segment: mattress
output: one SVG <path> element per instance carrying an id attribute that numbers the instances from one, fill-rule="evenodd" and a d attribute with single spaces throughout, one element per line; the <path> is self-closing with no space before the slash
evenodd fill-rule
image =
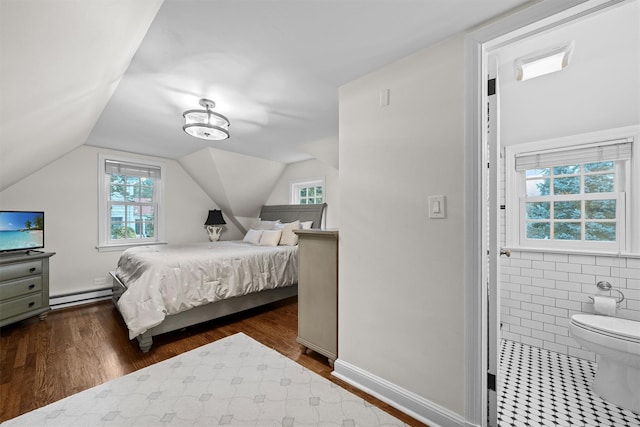
<path id="1" fill-rule="evenodd" d="M 201 305 L 265 290 L 294 285 L 298 282 L 298 246 L 258 246 L 240 241 L 220 241 L 185 245 L 147 246 L 136 247 L 125 250 L 119 260 L 116 274 L 126 288 L 118 302 L 118 307 L 129 330 L 130 340 L 161 323 L 167 315 L 173 315 Z"/>

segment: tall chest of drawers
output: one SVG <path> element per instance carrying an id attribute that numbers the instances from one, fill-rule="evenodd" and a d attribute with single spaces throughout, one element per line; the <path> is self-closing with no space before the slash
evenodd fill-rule
<path id="1" fill-rule="evenodd" d="M 55 253 L 33 252 L 29 254 L 12 254 L 0 256 L 0 327 L 34 316 L 39 315 L 41 320 L 45 318 L 50 309 L 49 302 L 49 260 Z"/>
<path id="2" fill-rule="evenodd" d="M 293 231 L 299 236 L 298 324 L 298 331 L 297 342 L 302 345 L 305 351 L 312 350 L 327 357 L 332 368 L 337 357 L 338 287 L 338 230 L 328 230 L 310 229 Z"/>

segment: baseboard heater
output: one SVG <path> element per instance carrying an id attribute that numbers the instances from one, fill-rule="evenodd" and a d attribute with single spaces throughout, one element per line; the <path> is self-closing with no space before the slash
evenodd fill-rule
<path id="1" fill-rule="evenodd" d="M 80 291 L 50 296 L 50 305 L 53 310 L 58 309 L 96 302 L 112 298 L 112 287 L 105 287 L 103 288 L 95 289 L 88 291 Z"/>

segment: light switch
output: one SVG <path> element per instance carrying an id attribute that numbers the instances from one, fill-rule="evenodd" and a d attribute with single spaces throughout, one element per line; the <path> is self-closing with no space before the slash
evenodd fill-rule
<path id="1" fill-rule="evenodd" d="M 428 196 L 429 214 L 429 218 L 436 219 L 446 218 L 445 196 L 441 195 L 434 196 Z"/>

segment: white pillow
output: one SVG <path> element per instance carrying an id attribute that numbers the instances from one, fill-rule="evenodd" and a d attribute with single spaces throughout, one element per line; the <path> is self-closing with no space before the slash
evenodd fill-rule
<path id="1" fill-rule="evenodd" d="M 243 240 L 243 242 L 252 243 L 250 244 L 258 245 L 260 241 L 263 231 L 261 230 L 250 229 L 246 234 Z"/>
<path id="2" fill-rule="evenodd" d="M 277 246 L 280 240 L 282 231 L 278 230 L 263 230 L 259 242 L 259 246 Z"/>
<path id="3" fill-rule="evenodd" d="M 295 230 L 300 229 L 300 220 L 295 221 L 290 223 L 280 224 L 276 226 L 283 232 L 280 239 L 279 245 L 294 246 L 298 243 L 298 236 L 292 231 Z"/>
<path id="4" fill-rule="evenodd" d="M 258 219 L 254 220 L 250 228 L 258 230 L 275 230 L 277 224 L 280 224 L 280 220 L 270 221 L 261 220 L 259 217 Z"/>
<path id="5" fill-rule="evenodd" d="M 313 221 L 304 221 L 300 223 L 302 229 L 311 229 L 313 224 Z"/>

